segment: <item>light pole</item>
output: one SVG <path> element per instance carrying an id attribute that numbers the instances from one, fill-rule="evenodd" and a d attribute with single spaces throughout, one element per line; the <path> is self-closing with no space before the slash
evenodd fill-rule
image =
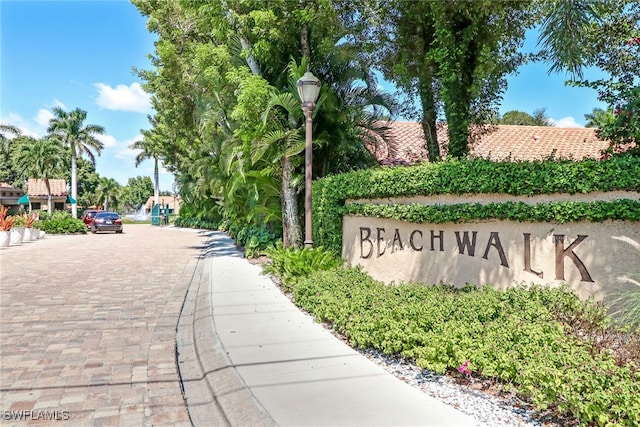
<path id="1" fill-rule="evenodd" d="M 312 135 L 312 116 L 315 109 L 315 104 L 319 94 L 321 85 L 320 81 L 308 70 L 297 82 L 297 88 L 302 104 L 302 109 L 306 118 L 305 125 L 306 142 L 305 149 L 305 234 L 304 247 L 309 248 L 313 248 L 312 231 Z"/>

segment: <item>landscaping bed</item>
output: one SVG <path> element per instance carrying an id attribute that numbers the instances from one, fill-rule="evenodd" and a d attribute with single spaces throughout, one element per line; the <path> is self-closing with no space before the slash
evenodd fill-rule
<path id="1" fill-rule="evenodd" d="M 507 393 L 532 404 L 541 416 L 591 425 L 640 425 L 640 335 L 636 329 L 618 327 L 608 315 L 606 307 L 591 301 L 583 301 L 565 288 L 522 286 L 503 291 L 489 287 L 456 289 L 450 286 L 407 283 L 389 286 L 375 280 L 359 269 L 338 267 L 320 250 L 293 250 L 280 248 L 268 252 L 274 262 L 265 270 L 282 279 L 284 289 L 291 292 L 296 303 L 340 334 L 355 348 L 370 349 L 407 359 L 419 367 L 456 378 L 464 382 L 475 382 L 494 392 Z"/>

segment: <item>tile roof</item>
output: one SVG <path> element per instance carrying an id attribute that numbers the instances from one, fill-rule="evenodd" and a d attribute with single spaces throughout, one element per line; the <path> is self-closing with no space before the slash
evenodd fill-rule
<path id="1" fill-rule="evenodd" d="M 472 155 L 497 161 L 502 160 L 527 161 L 540 160 L 553 156 L 557 158 L 580 160 L 584 158 L 599 158 L 602 150 L 608 148 L 608 142 L 598 139 L 593 128 L 563 128 L 548 126 L 531 126 L 495 125 L 476 129 L 469 148 Z M 427 159 L 426 143 L 421 123 L 411 122 L 393 122 L 388 124 L 384 134 L 385 141 L 378 139 L 375 147 L 369 143 L 369 148 L 379 161 L 390 159 L 402 160 L 413 163 Z M 444 156 L 448 139 L 446 124 L 438 124 L 437 129 L 438 141 Z"/>
<path id="2" fill-rule="evenodd" d="M 28 196 L 48 196 L 47 188 L 44 180 L 38 179 L 34 179 L 30 178 L 28 181 Z M 49 183 L 51 191 L 51 196 L 67 196 L 68 193 L 66 181 L 63 179 L 49 179 Z"/>

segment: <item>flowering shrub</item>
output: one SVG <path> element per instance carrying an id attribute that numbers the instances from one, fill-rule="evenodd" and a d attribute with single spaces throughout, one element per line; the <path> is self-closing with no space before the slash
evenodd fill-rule
<path id="1" fill-rule="evenodd" d="M 470 377 L 472 373 L 471 369 L 469 368 L 470 360 L 468 359 L 458 368 L 458 372 L 465 375 L 465 376 Z"/>
<path id="2" fill-rule="evenodd" d="M 614 154 L 618 154 L 627 151 L 632 154 L 640 155 L 640 86 L 636 86 L 621 93 L 621 100 L 614 110 L 614 119 L 605 125 L 596 132 L 601 139 L 609 140 L 611 144 L 608 150 L 603 153 L 603 158 L 607 158 Z"/>

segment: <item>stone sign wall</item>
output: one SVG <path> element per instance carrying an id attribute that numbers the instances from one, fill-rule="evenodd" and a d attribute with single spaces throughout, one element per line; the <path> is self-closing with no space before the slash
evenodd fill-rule
<path id="1" fill-rule="evenodd" d="M 640 244 L 640 224 L 618 221 L 599 223 L 586 222 L 561 224 L 496 221 L 456 224 L 418 224 L 380 218 L 347 216 L 343 218 L 343 256 L 352 265 L 361 265 L 373 277 L 388 283 L 394 281 L 417 281 L 430 284 L 443 282 L 461 287 L 468 283 L 476 285 L 488 284 L 503 289 L 519 283 L 548 284 L 558 286 L 564 281 L 583 298 L 593 296 L 598 300 L 635 286 L 630 279 L 640 280 L 640 252 L 634 245 Z"/>

